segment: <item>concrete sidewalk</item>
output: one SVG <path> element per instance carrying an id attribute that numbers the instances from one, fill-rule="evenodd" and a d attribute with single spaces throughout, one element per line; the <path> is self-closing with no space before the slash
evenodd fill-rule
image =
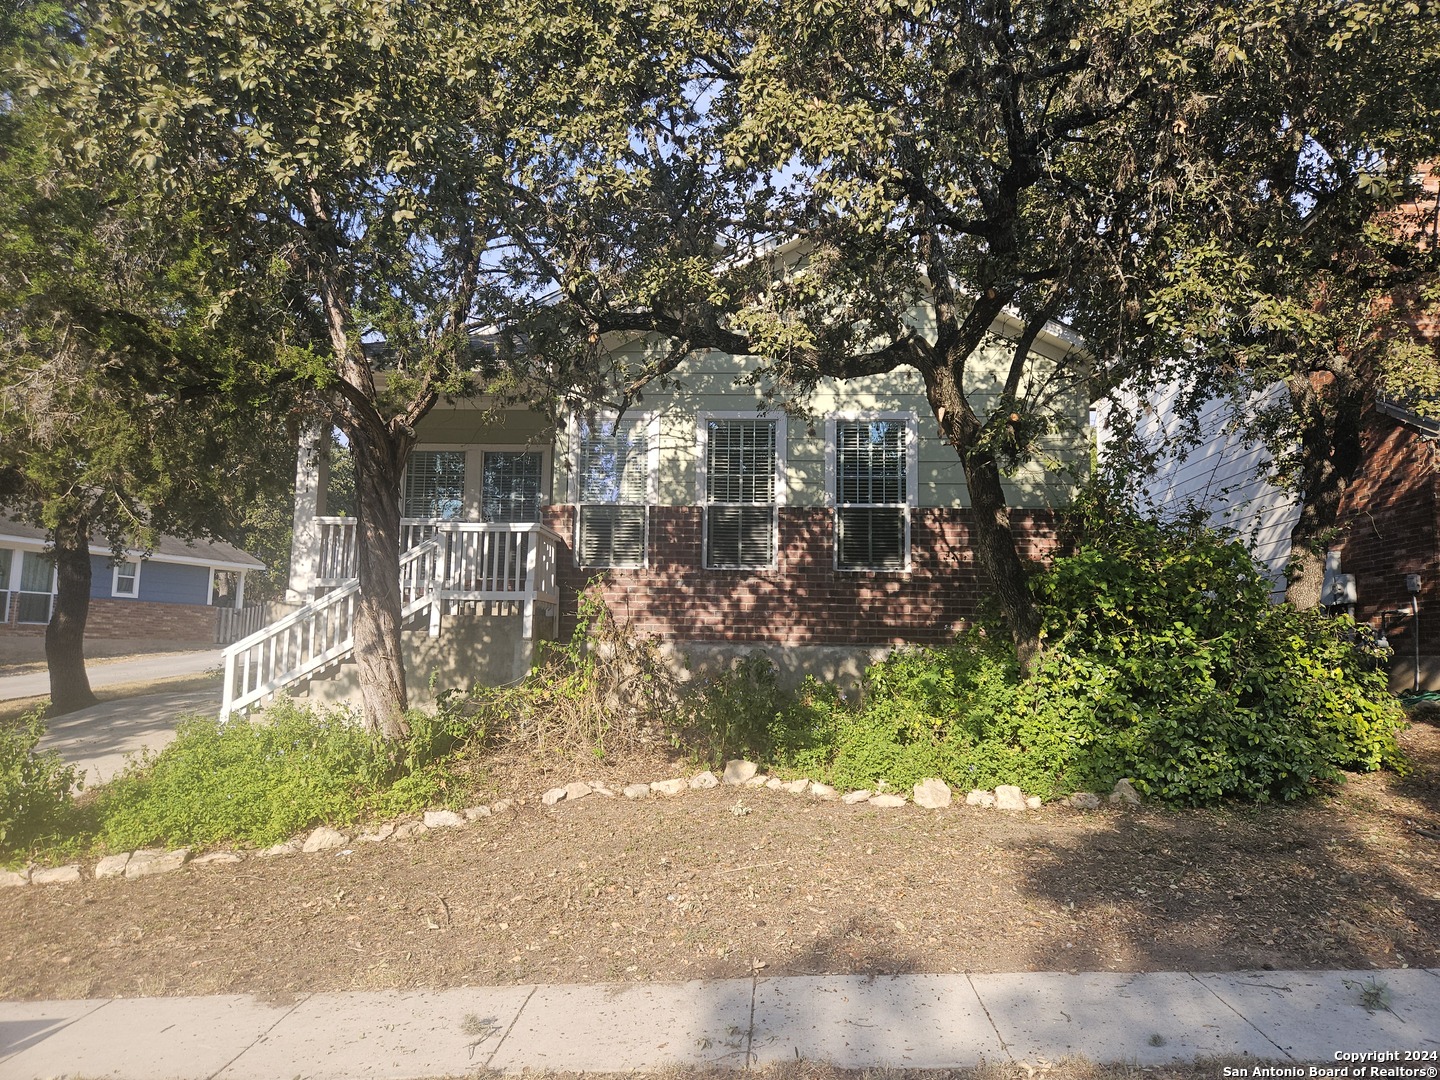
<path id="1" fill-rule="evenodd" d="M 220 667 L 224 661 L 221 649 L 203 649 L 191 651 L 153 654 L 109 662 L 102 659 L 87 661 L 86 672 L 92 689 L 178 676 L 198 674 Z M 0 701 L 46 696 L 50 694 L 49 672 L 41 671 L 0 677 Z"/>
<path id="2" fill-rule="evenodd" d="M 40 740 L 39 750 L 57 750 L 63 761 L 81 767 L 85 789 L 91 789 L 114 778 L 124 767 L 128 759 L 148 749 L 157 753 L 175 739 L 177 718 L 190 713 L 215 718 L 220 709 L 221 689 L 217 686 L 207 689 L 152 694 L 109 701 L 47 721 L 47 734 Z"/>
<path id="3" fill-rule="evenodd" d="M 959 1068 L 986 1061 L 1055 1061 L 1074 1054 L 1099 1062 L 1167 1063 L 1223 1055 L 1348 1067 L 1348 1077 L 1435 1077 L 1440 1045 L 1440 973 L 1419 968 L 1372 971 L 1117 974 L 1113 973 L 786 977 L 663 984 L 524 986 L 401 992 L 311 994 L 284 1005 L 263 1004 L 245 996 L 0 1003 L 0 1079 L 9 1080 L 62 1076 L 239 1080 L 459 1077 L 481 1068 L 622 1071 L 681 1065 L 747 1068 L 800 1059 L 846 1067 Z"/>

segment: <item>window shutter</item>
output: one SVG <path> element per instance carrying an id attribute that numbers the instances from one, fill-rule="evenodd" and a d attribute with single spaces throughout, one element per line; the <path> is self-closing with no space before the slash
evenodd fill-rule
<path id="1" fill-rule="evenodd" d="M 598 505 L 581 505 L 580 510 L 580 561 L 587 566 L 639 567 L 645 564 L 646 507 L 639 506 Z"/>

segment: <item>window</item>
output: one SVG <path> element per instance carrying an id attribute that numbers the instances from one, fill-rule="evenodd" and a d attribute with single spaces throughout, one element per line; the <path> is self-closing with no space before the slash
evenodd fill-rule
<path id="1" fill-rule="evenodd" d="M 112 588 L 112 596 L 119 597 L 138 597 L 138 581 L 140 570 L 139 563 L 133 559 L 114 565 Z"/>
<path id="2" fill-rule="evenodd" d="M 48 624 L 50 620 L 55 578 L 54 563 L 40 552 L 24 551 L 22 555 L 17 621 L 22 623 Z"/>
<path id="3" fill-rule="evenodd" d="M 540 452 L 486 451 L 483 456 L 481 503 L 483 522 L 535 522 L 539 520 L 542 497 L 543 456 Z"/>
<path id="4" fill-rule="evenodd" d="M 870 419 L 838 419 L 831 422 L 830 452 L 833 456 L 833 495 L 836 514 L 836 566 L 843 570 L 905 570 L 909 562 L 909 512 L 913 483 L 910 474 L 910 436 L 906 419 L 889 417 Z"/>
<path id="5" fill-rule="evenodd" d="M 576 425 L 576 498 L 578 509 L 577 558 L 580 565 L 620 567 L 643 567 L 646 563 L 651 440 L 644 420 L 627 420 L 617 425 L 613 420 L 596 419 L 593 427 L 585 420 Z"/>
<path id="6" fill-rule="evenodd" d="M 461 516 L 464 500 L 465 476 L 465 453 L 461 451 L 414 451 L 409 457 L 405 475 L 402 517 L 453 520 Z"/>
<path id="7" fill-rule="evenodd" d="M 703 494 L 705 517 L 705 565 L 710 568 L 747 568 L 775 566 L 776 559 L 777 500 L 781 434 L 778 420 L 710 418 L 702 421 L 704 448 L 701 459 L 704 470 Z"/>

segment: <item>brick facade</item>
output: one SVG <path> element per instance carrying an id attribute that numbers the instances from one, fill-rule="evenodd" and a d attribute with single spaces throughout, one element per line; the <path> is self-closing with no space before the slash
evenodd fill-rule
<path id="1" fill-rule="evenodd" d="M 1408 615 L 1394 622 L 1389 637 L 1399 659 L 1413 655 L 1406 574 L 1421 574 L 1421 657 L 1440 655 L 1440 492 L 1439 447 L 1412 427 L 1373 411 L 1364 426 L 1362 464 L 1347 489 L 1341 507 L 1339 548 L 1342 572 L 1355 575 L 1357 596 L 1356 617 L 1380 629 L 1382 612 L 1402 610 Z"/>
<path id="2" fill-rule="evenodd" d="M 967 510 L 923 508 L 912 511 L 911 568 L 908 572 L 854 572 L 835 569 L 833 511 L 826 508 L 780 508 L 778 567 L 767 570 L 712 570 L 702 566 L 702 510 L 698 507 L 650 507 L 649 566 L 642 569 L 577 569 L 570 546 L 574 536 L 574 507 L 558 506 L 547 509 L 546 523 L 566 540 L 559 557 L 562 592 L 562 635 L 568 634 L 574 622 L 574 598 L 587 582 L 597 578 L 610 611 L 642 632 L 668 640 L 718 643 L 748 641 L 786 646 L 880 644 L 948 641 L 975 616 L 985 589 L 970 540 L 970 514 Z M 1055 513 L 1047 510 L 1013 510 L 1012 515 L 1023 559 L 1044 560 L 1057 549 Z"/>
<path id="3" fill-rule="evenodd" d="M 86 625 L 86 639 L 153 639 L 177 642 L 214 643 L 216 630 L 217 609 L 206 605 L 198 605 L 91 598 Z M 14 621 L 16 601 L 12 600 L 9 616 L 4 625 L 0 625 L 0 634 L 20 636 L 41 636 L 47 627 L 37 624 L 18 625 Z"/>

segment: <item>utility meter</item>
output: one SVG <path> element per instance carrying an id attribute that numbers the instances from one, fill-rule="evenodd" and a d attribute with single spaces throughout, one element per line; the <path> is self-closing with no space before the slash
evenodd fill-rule
<path id="1" fill-rule="evenodd" d="M 1421 588 L 1421 576 L 1418 574 L 1406 574 L 1406 585 L 1407 591 L 1413 595 L 1419 593 Z"/>

